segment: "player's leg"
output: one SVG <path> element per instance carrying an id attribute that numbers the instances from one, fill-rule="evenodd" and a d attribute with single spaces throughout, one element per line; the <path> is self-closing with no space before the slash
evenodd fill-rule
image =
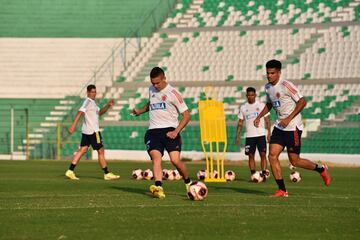
<path id="1" fill-rule="evenodd" d="M 255 154 L 253 153 L 249 153 L 248 156 L 248 164 L 251 174 L 254 174 L 256 171 L 255 156 Z"/>
<path id="2" fill-rule="evenodd" d="M 292 136 L 289 138 L 288 149 L 288 154 L 289 160 L 293 166 L 316 171 L 321 175 L 326 186 L 330 186 L 331 178 L 328 172 L 328 168 L 327 165 L 320 166 L 317 164 L 307 159 L 303 158 L 300 157 L 301 147 L 301 136 L 302 132 L 297 129 L 295 130 L 297 131 L 291 132 Z"/>
<path id="3" fill-rule="evenodd" d="M 256 142 L 257 148 L 260 156 L 261 162 L 260 162 L 262 173 L 262 177 L 263 175 L 264 180 L 266 180 L 266 170 L 267 166 L 266 149 L 266 137 L 264 136 L 259 136 L 261 137 L 257 137 L 257 144 Z"/>
<path id="4" fill-rule="evenodd" d="M 88 150 L 88 148 L 90 144 L 90 140 L 89 135 L 82 134 L 82 136 L 79 150 L 76 152 L 70 165 L 68 170 L 65 172 L 65 176 L 72 180 L 79 180 L 79 178 L 77 178 L 74 172 L 74 170 L 81 158 Z"/>
<path id="5" fill-rule="evenodd" d="M 256 139 L 252 137 L 250 138 L 246 138 L 245 143 L 245 155 L 248 155 L 248 165 L 252 176 L 256 171 L 255 157 L 256 147 Z"/>
<path id="6" fill-rule="evenodd" d="M 146 146 L 147 150 L 148 153 L 152 161 L 153 167 L 153 171 L 155 182 L 156 183 L 150 186 L 150 191 L 153 195 L 155 197 L 162 199 L 166 198 L 165 197 L 164 191 L 162 187 L 162 169 L 161 164 L 164 148 L 164 147 L 161 141 L 161 137 L 162 139 L 164 134 L 161 130 L 156 129 L 152 129 L 147 131 L 144 138 L 144 142 Z"/>
<path id="7" fill-rule="evenodd" d="M 116 175 L 109 171 L 108 168 L 105 158 L 105 151 L 104 147 L 102 143 L 102 137 L 100 132 L 95 132 L 92 136 L 91 141 L 91 145 L 93 149 L 97 151 L 98 155 L 98 162 L 101 168 L 104 172 L 104 180 L 116 180 L 120 178 L 120 176 L 118 175 Z"/>
<path id="8" fill-rule="evenodd" d="M 280 154 L 283 150 L 285 145 L 284 138 L 284 131 L 274 128 L 271 138 L 270 142 L 269 153 L 269 160 L 272 172 L 276 182 L 278 186 L 278 189 L 273 196 L 276 197 L 287 197 L 288 195 L 282 175 L 281 166 L 280 167 L 279 156 Z"/>

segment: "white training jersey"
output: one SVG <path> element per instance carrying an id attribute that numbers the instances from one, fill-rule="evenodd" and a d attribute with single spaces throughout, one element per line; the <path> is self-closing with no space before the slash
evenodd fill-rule
<path id="1" fill-rule="evenodd" d="M 98 132 L 100 131 L 99 124 L 99 113 L 100 109 L 97 105 L 95 101 L 90 98 L 87 97 L 83 103 L 83 104 L 79 110 L 79 111 L 84 112 L 84 119 L 82 127 L 82 133 L 89 135 L 93 134 L 94 132 Z"/>
<path id="2" fill-rule="evenodd" d="M 279 122 L 283 119 L 287 118 L 294 110 L 299 99 L 303 97 L 297 88 L 291 82 L 284 80 L 279 80 L 277 84 L 275 85 L 268 83 L 265 86 L 265 90 L 267 97 L 267 102 L 271 103 L 277 114 L 277 119 L 275 125 L 276 128 L 286 131 L 295 131 L 297 127 L 299 130 L 303 130 L 303 125 L 300 113 L 293 118 L 290 122 L 287 127 L 283 128 L 284 127 L 279 126 Z"/>
<path id="3" fill-rule="evenodd" d="M 261 118 L 260 121 L 259 128 L 255 127 L 253 122 L 263 109 L 265 105 L 264 103 L 257 101 L 256 101 L 252 104 L 251 104 L 247 102 L 243 104 L 240 108 L 239 115 L 238 113 L 238 118 L 245 121 L 246 131 L 246 136 L 247 138 L 252 137 L 266 136 L 266 131 L 264 118 Z M 269 113 L 264 116 L 265 117 L 269 115 Z"/>
<path id="4" fill-rule="evenodd" d="M 179 92 L 174 88 L 168 84 L 165 88 L 159 91 L 152 85 L 149 89 L 149 118 L 150 120 L 149 129 L 164 128 L 172 127 L 176 128 L 179 124 L 178 119 L 178 114 L 188 110 L 187 106 Z"/>

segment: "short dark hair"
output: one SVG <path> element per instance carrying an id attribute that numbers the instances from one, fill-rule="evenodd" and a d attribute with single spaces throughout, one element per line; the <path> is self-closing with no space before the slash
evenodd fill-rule
<path id="1" fill-rule="evenodd" d="M 247 93 L 252 92 L 256 93 L 256 89 L 253 87 L 248 87 L 246 90 Z"/>
<path id="2" fill-rule="evenodd" d="M 266 63 L 266 68 L 274 68 L 280 70 L 281 70 L 282 66 L 282 63 L 279 61 L 275 59 L 273 59 L 269 61 Z"/>
<path id="3" fill-rule="evenodd" d="M 164 75 L 164 72 L 162 68 L 158 67 L 154 67 L 151 71 L 150 74 L 150 78 L 155 78 L 161 75 Z"/>
<path id="4" fill-rule="evenodd" d="M 89 92 L 93 89 L 96 89 L 96 86 L 92 84 L 91 84 L 87 86 L 87 92 Z"/>

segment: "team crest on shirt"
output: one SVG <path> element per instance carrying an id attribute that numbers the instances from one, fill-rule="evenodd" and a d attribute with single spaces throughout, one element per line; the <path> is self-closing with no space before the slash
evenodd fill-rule
<path id="1" fill-rule="evenodd" d="M 161 97 L 163 101 L 166 101 L 167 97 L 168 96 L 164 95 Z"/>
<path id="2" fill-rule="evenodd" d="M 259 111 L 261 109 L 257 108 L 256 107 L 256 111 Z"/>
<path id="3" fill-rule="evenodd" d="M 279 92 L 277 92 L 276 95 L 277 98 L 281 98 L 279 97 L 281 96 Z"/>

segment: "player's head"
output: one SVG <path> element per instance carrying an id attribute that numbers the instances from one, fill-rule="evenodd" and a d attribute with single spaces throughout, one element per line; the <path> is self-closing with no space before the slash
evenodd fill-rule
<path id="1" fill-rule="evenodd" d="M 266 64 L 266 70 L 268 82 L 274 85 L 279 81 L 281 72 L 282 65 L 280 61 L 274 59 L 269 61 Z"/>
<path id="2" fill-rule="evenodd" d="M 248 103 L 252 104 L 253 103 L 255 102 L 257 94 L 256 96 L 256 89 L 252 87 L 248 87 L 246 90 L 246 95 Z"/>
<path id="3" fill-rule="evenodd" d="M 91 84 L 87 86 L 87 97 L 88 97 L 94 100 L 96 96 L 96 86 L 92 84 Z"/>
<path id="4" fill-rule="evenodd" d="M 163 70 L 159 67 L 155 67 L 151 70 L 150 75 L 150 77 L 152 85 L 159 91 L 160 91 L 166 87 L 167 86 L 165 74 Z"/>

